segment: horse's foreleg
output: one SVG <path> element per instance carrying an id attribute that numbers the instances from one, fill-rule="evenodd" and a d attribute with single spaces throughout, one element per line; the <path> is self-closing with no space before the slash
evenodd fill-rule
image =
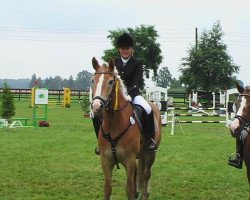
<path id="1" fill-rule="evenodd" d="M 135 158 L 130 160 L 126 163 L 125 169 L 126 167 L 127 181 L 126 186 L 126 190 L 128 198 L 128 200 L 134 200 L 136 195 L 136 176 L 135 178 L 136 174 L 136 160 Z"/>
<path id="2" fill-rule="evenodd" d="M 103 169 L 104 175 L 104 199 L 106 200 L 110 200 L 110 198 L 112 191 L 112 173 L 114 165 L 110 163 L 107 159 L 103 158 L 101 158 L 101 164 Z"/>

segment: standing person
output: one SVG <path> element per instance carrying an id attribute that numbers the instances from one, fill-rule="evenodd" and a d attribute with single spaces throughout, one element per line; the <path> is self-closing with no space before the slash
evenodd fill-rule
<path id="1" fill-rule="evenodd" d="M 156 144 L 154 140 L 155 132 L 153 112 L 151 107 L 147 101 L 141 96 L 140 89 L 144 86 L 143 71 L 143 65 L 141 61 L 137 59 L 133 56 L 134 50 L 134 41 L 131 35 L 127 33 L 123 33 L 123 34 L 119 36 L 116 42 L 116 47 L 119 53 L 120 57 L 115 59 L 116 68 L 127 89 L 129 95 L 132 99 L 132 104 L 137 104 L 143 107 L 147 114 L 146 119 L 145 135 L 147 140 L 147 144 L 146 144 L 148 152 L 152 152 L 156 151 Z M 100 125 L 100 119 L 97 119 L 97 117 L 93 117 L 93 122 L 97 136 L 98 138 L 98 133 Z M 98 155 L 98 151 L 96 148 L 96 152 Z"/>

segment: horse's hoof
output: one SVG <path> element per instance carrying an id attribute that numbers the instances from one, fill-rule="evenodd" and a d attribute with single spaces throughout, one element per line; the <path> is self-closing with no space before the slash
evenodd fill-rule
<path id="1" fill-rule="evenodd" d="M 100 155 L 100 152 L 98 147 L 95 148 L 95 153 L 96 155 Z"/>

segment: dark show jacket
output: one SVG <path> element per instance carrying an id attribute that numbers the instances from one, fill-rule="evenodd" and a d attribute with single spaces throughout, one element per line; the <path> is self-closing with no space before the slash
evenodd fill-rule
<path id="1" fill-rule="evenodd" d="M 124 83 L 127 88 L 128 93 L 131 97 L 133 100 L 135 96 L 140 95 L 140 90 L 143 86 L 144 85 L 143 74 L 143 65 L 141 61 L 133 57 L 132 56 L 124 66 L 123 67 L 123 62 L 121 58 L 116 58 L 115 60 L 115 64 L 119 74 Z"/>

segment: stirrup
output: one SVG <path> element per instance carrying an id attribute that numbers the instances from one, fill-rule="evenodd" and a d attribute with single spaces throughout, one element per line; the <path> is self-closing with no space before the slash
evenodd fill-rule
<path id="1" fill-rule="evenodd" d="M 146 145 L 148 153 L 149 152 L 156 152 L 157 151 L 157 147 L 155 142 L 154 139 L 150 138 L 147 142 Z"/>
<path id="2" fill-rule="evenodd" d="M 234 154 L 233 155 L 229 157 L 228 164 L 229 165 L 239 169 L 242 169 L 243 161 L 239 153 L 236 153 L 235 158 L 232 158 L 232 157 Z"/>

